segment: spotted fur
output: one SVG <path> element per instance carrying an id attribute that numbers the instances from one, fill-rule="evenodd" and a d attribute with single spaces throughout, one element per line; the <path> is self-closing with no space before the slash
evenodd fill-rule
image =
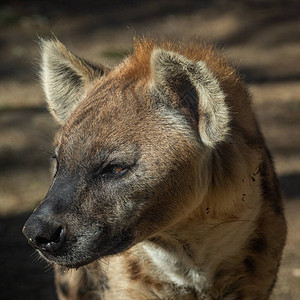
<path id="1" fill-rule="evenodd" d="M 205 300 L 268 299 L 275 282 L 286 234 L 286 228 L 280 190 L 272 161 L 257 123 L 247 89 L 234 69 L 224 61 L 214 49 L 195 43 L 185 44 L 166 42 L 156 42 L 142 39 L 135 41 L 134 52 L 113 69 L 92 64 L 74 55 L 57 40 L 43 40 L 42 45 L 42 69 L 41 76 L 50 111 L 62 126 L 55 139 L 56 163 L 52 185 L 45 200 L 25 225 L 24 233 L 47 260 L 55 264 L 57 292 L 60 300 L 107 299 L 200 299 Z M 54 220 L 64 231 L 64 239 L 58 250 L 41 246 L 42 238 L 34 239 L 34 224 L 44 218 Z"/>

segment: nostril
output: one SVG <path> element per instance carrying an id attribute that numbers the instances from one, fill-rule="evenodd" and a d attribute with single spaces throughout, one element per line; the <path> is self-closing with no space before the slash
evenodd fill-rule
<path id="1" fill-rule="evenodd" d="M 46 238 L 47 237 L 44 237 L 40 236 L 36 237 L 36 240 L 37 244 L 46 244 L 50 242 L 55 242 L 55 243 L 59 242 L 60 238 L 61 230 L 62 232 L 62 228 L 60 225 L 60 228 L 59 226 L 51 236 Z"/>
<path id="2" fill-rule="evenodd" d="M 37 236 L 35 239 L 34 243 L 37 247 L 38 248 L 45 251 L 53 252 L 58 250 L 62 245 L 64 241 L 65 233 L 65 229 L 61 226 L 60 225 L 50 236 L 44 237 L 46 236 Z"/>

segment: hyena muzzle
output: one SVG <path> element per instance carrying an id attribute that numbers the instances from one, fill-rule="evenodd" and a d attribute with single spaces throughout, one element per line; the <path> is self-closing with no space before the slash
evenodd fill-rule
<path id="1" fill-rule="evenodd" d="M 212 48 L 193 43 L 185 44 L 152 41 L 141 39 L 136 41 L 133 53 L 112 69 L 91 63 L 74 55 L 57 40 L 42 40 L 42 61 L 41 76 L 49 109 L 61 126 L 56 136 L 53 157 L 53 181 L 45 199 L 32 214 L 25 225 L 23 231 L 30 244 L 48 261 L 55 265 L 57 290 L 60 299 L 268 299 L 275 282 L 286 234 L 286 227 L 279 185 L 270 156 L 252 110 L 250 97 L 245 86 L 235 71 Z"/>

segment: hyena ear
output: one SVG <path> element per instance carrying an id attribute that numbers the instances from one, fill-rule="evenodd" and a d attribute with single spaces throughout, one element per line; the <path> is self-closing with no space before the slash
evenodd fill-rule
<path id="1" fill-rule="evenodd" d="M 56 39 L 41 39 L 41 54 L 42 58 L 41 65 L 41 73 L 40 75 L 49 109 L 52 114 L 57 120 L 59 123 L 63 124 L 81 100 L 85 97 L 88 90 L 94 80 L 103 76 L 106 71 L 104 67 L 92 64 L 83 59 L 78 57 L 73 54 L 61 43 Z"/>
<path id="2" fill-rule="evenodd" d="M 221 89 L 218 81 L 213 74 L 208 68 L 205 62 L 201 61 L 195 62 L 190 60 L 179 54 L 159 49 L 154 49 L 151 56 L 151 74 L 154 85 L 162 94 L 162 96 L 168 104 L 174 107 L 184 107 L 191 111 L 190 114 L 196 119 L 200 136 L 204 144 L 212 148 L 215 144 L 224 140 L 228 132 L 230 119 L 229 110 L 225 102 L 225 96 Z"/>

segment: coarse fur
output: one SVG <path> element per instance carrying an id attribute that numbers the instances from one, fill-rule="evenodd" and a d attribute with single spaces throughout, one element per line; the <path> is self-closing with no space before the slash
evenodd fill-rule
<path id="1" fill-rule="evenodd" d="M 57 291 L 60 300 L 123 299 L 188 299 L 261 300 L 268 299 L 274 286 L 286 236 L 286 227 L 280 189 L 271 158 L 257 123 L 246 87 L 234 69 L 224 61 L 214 49 L 197 43 L 181 43 L 136 39 L 133 53 L 112 69 L 90 63 L 74 55 L 56 39 L 42 40 L 42 66 L 41 77 L 50 111 L 62 126 L 55 139 L 54 169 L 53 182 L 45 199 L 25 224 L 24 233 L 32 245 L 38 249 L 42 256 L 55 265 Z"/>

